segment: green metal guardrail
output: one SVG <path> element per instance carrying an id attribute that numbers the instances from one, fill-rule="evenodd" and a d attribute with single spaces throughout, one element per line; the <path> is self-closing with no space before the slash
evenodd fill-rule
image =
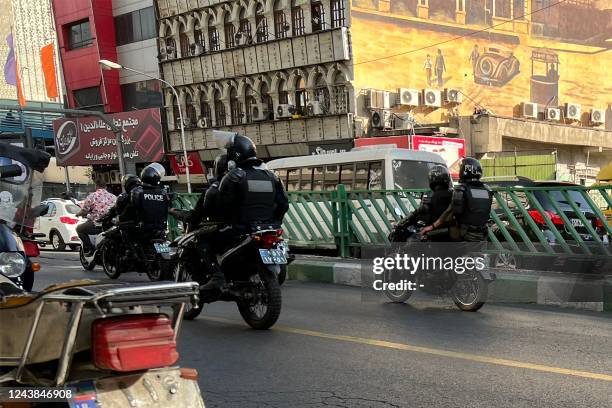
<path id="1" fill-rule="evenodd" d="M 612 229 L 597 202 L 603 203 L 602 207 L 612 209 L 612 186 L 590 187 L 572 186 L 554 187 L 511 187 L 494 189 L 494 202 L 488 234 L 492 252 L 522 255 L 612 257 L 612 248 L 603 236 L 612 237 Z M 292 192 L 288 193 L 290 204 L 283 226 L 290 245 L 311 248 L 337 249 L 339 257 L 347 257 L 364 245 L 389 245 L 388 236 L 393 224 L 417 208 L 423 195 L 428 190 L 399 190 L 347 191 L 343 185 L 338 185 L 335 191 Z M 191 209 L 197 199 L 197 195 L 180 194 L 175 203 L 176 208 Z M 177 222 L 171 217 L 170 224 L 172 237 L 180 233 Z"/>

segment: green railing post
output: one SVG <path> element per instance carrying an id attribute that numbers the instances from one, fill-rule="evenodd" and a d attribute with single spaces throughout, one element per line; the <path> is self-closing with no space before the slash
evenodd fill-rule
<path id="1" fill-rule="evenodd" d="M 338 249 L 339 256 L 345 258 L 350 256 L 350 234 L 349 225 L 350 211 L 348 205 L 348 199 L 345 187 L 343 184 L 339 184 L 336 191 L 332 192 L 332 200 L 334 204 L 332 207 L 333 223 L 333 231 Z"/>

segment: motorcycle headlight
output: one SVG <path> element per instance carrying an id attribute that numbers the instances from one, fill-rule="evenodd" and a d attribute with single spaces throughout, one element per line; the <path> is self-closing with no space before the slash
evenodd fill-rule
<path id="1" fill-rule="evenodd" d="M 18 277 L 24 273 L 26 266 L 26 262 L 24 257 L 20 253 L 12 252 L 5 252 L 0 254 L 0 272 L 7 277 L 12 278 Z"/>

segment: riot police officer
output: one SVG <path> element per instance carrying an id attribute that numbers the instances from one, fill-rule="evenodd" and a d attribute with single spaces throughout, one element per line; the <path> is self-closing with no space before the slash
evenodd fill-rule
<path id="1" fill-rule="evenodd" d="M 231 170 L 222 178 L 217 195 L 217 207 L 220 211 L 219 216 L 227 225 L 219 231 L 215 247 L 217 251 L 224 250 L 232 241 L 233 237 L 252 231 L 262 225 L 280 225 L 285 214 L 289 207 L 288 200 L 281 182 L 274 174 L 264 166 L 262 161 L 256 157 L 256 148 L 250 138 L 235 133 L 225 145 L 228 165 Z M 213 273 L 211 280 L 200 288 L 206 293 L 214 292 L 218 293 L 225 283 L 225 277 L 218 267 Z"/>
<path id="2" fill-rule="evenodd" d="M 104 217 L 105 221 L 110 220 L 119 215 L 119 222 L 128 220 L 123 218 L 126 216 L 123 214 L 130 202 L 130 195 L 132 190 L 136 187 L 142 185 L 141 181 L 139 177 L 133 174 L 127 174 L 122 177 L 122 184 L 125 191 L 118 196 L 114 206 L 110 210 L 108 214 Z"/>
<path id="3" fill-rule="evenodd" d="M 470 157 L 463 159 L 460 169 L 460 184 L 456 186 L 453 192 L 451 206 L 431 225 L 421 231 L 425 233 L 451 224 L 451 235 L 455 240 L 471 242 L 481 242 L 487 239 L 487 229 L 492 203 L 492 193 L 488 186 L 480 181 L 483 171 L 479 161 Z"/>
<path id="4" fill-rule="evenodd" d="M 439 218 L 450 205 L 452 196 L 452 180 L 448 169 L 442 165 L 436 165 L 430 169 L 428 175 L 429 185 L 432 192 L 423 196 L 420 206 L 407 217 L 403 218 L 396 226 L 390 235 L 389 239 L 393 242 L 403 242 L 407 240 L 409 236 L 408 226 L 416 225 L 418 222 L 422 222 L 426 225 L 430 225 Z"/>
<path id="5" fill-rule="evenodd" d="M 214 164 L 214 179 L 206 191 L 201 194 L 193 210 L 188 215 L 187 222 L 192 225 L 196 225 L 200 223 L 205 219 L 208 219 L 212 221 L 222 221 L 222 213 L 218 205 L 217 197 L 221 180 L 228 171 L 227 164 L 227 154 L 221 154 L 216 157 Z"/>
<path id="6" fill-rule="evenodd" d="M 140 177 L 142 184 L 133 188 L 130 194 L 130 200 L 122 214 L 123 219 L 135 221 L 139 232 L 143 236 L 147 236 L 151 237 L 165 233 L 167 226 L 167 220 L 170 198 L 166 190 L 161 184 L 161 179 L 165 174 L 165 169 L 160 163 L 152 163 L 144 168 L 141 173 Z"/>

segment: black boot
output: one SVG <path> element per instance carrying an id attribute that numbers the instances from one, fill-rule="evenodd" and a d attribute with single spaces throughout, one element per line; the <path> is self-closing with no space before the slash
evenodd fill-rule
<path id="1" fill-rule="evenodd" d="M 226 283 L 224 275 L 219 266 L 215 264 L 211 266 L 214 271 L 209 281 L 205 284 L 200 286 L 200 294 L 202 298 L 207 301 L 218 298 L 221 294 L 222 290 Z"/>

